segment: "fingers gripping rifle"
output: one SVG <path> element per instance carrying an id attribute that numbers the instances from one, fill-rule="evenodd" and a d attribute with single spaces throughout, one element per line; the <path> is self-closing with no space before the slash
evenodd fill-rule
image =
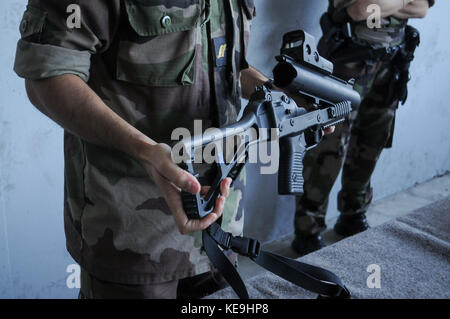
<path id="1" fill-rule="evenodd" d="M 320 57 L 315 48 L 314 38 L 303 31 L 295 31 L 284 35 L 282 53 L 277 59 L 279 62 L 274 71 L 275 84 L 293 94 L 303 95 L 315 108 L 309 112 L 304 108 L 298 107 L 294 101 L 281 92 L 272 91 L 264 87 L 259 87 L 251 97 L 242 117 L 236 124 L 217 129 L 212 132 L 181 141 L 182 147 L 189 156 L 181 166 L 196 177 L 193 161 L 197 149 L 203 149 L 213 144 L 217 146 L 215 154 L 218 173 L 208 193 L 203 197 L 183 192 L 182 197 L 184 208 L 189 218 L 194 219 L 203 218 L 212 212 L 216 201 L 220 193 L 220 183 L 229 176 L 234 182 L 245 164 L 250 146 L 259 143 L 268 142 L 275 138 L 279 139 L 280 151 L 278 182 L 278 192 L 282 195 L 297 195 L 303 193 L 303 159 L 306 152 L 317 145 L 323 136 L 323 129 L 340 123 L 349 115 L 352 109 L 359 106 L 360 100 L 359 94 L 353 90 L 352 85 L 331 75 L 333 68 L 332 63 Z M 348 297 L 349 293 L 338 277 L 325 269 L 300 263 L 277 255 L 262 251 L 257 240 L 241 237 L 235 237 L 221 229 L 219 224 L 215 223 L 203 232 L 204 249 L 213 263 L 241 298 L 249 298 L 245 286 L 235 269 L 217 246 L 234 251 L 250 258 L 263 267 L 296 284 L 324 296 L 335 297 Z M 239 140 L 229 161 L 224 159 L 223 140 L 231 138 Z M 271 132 L 274 128 L 276 132 L 275 137 Z"/>

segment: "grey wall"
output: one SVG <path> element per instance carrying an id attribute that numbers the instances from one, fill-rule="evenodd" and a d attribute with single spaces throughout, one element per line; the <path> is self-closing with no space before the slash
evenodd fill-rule
<path id="1" fill-rule="evenodd" d="M 16 43 L 19 37 L 18 26 L 27 1 L 2 0 L 0 4 L 0 41 L 1 45 L 0 60 L 0 231 L 0 297 L 73 297 L 75 292 L 65 288 L 66 266 L 74 262 L 65 250 L 62 215 L 63 199 L 63 177 L 62 130 L 35 110 L 26 99 L 23 80 L 19 79 L 12 70 Z"/>
<path id="2" fill-rule="evenodd" d="M 0 4 L 0 127 L 0 298 L 72 298 L 77 292 L 66 287 L 67 266 L 73 263 L 65 248 L 62 214 L 63 182 L 62 130 L 34 109 L 27 100 L 22 81 L 12 71 L 16 43 L 19 36 L 18 25 L 26 4 L 26 0 L 3 0 Z M 448 34 L 450 24 L 446 15 L 450 10 L 450 1 L 439 1 L 425 21 L 413 22 L 422 30 L 424 40 L 413 69 L 410 101 L 400 110 L 395 140 L 395 149 L 384 152 L 373 179 L 376 197 L 380 198 L 450 170 L 450 133 L 448 129 L 450 117 L 447 99 L 449 87 L 447 77 L 450 70 Z M 301 27 L 318 37 L 321 33 L 316 22 L 326 5 L 327 0 L 292 1 L 284 0 L 257 0 L 258 14 L 254 24 L 249 61 L 269 75 L 274 63 L 273 56 L 277 54 L 283 32 Z M 292 232 L 293 202 L 291 198 L 272 196 L 276 191 L 276 179 L 272 176 L 258 177 L 256 167 L 250 167 L 247 192 L 247 233 L 266 241 Z M 336 214 L 335 200 L 336 186 L 332 194 L 330 217 Z"/>

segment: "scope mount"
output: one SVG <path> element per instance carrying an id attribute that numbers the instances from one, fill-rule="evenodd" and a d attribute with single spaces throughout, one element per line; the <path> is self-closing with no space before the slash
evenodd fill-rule
<path id="1" fill-rule="evenodd" d="M 282 56 L 288 56 L 296 62 L 305 66 L 314 68 L 320 72 L 329 75 L 333 73 L 334 66 L 333 63 L 320 56 L 313 36 L 302 30 L 296 30 L 286 33 L 283 37 L 283 42 L 281 50 L 281 56 L 276 57 L 278 61 L 282 61 Z"/>

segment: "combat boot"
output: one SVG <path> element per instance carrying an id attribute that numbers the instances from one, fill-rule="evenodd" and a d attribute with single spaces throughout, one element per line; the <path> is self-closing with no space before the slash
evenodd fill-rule
<path id="1" fill-rule="evenodd" d="M 341 236 L 348 237 L 364 231 L 371 227 L 368 225 L 365 213 L 360 213 L 358 214 L 341 214 L 338 219 L 334 227 L 334 231 Z"/>
<path id="2" fill-rule="evenodd" d="M 323 242 L 322 237 L 319 232 L 318 234 L 310 235 L 296 235 L 296 236 L 291 245 L 292 249 L 301 256 L 303 256 L 325 247 L 325 245 Z"/>

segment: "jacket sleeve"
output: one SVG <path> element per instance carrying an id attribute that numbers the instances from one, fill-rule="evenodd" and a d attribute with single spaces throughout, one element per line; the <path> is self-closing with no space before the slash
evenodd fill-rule
<path id="1" fill-rule="evenodd" d="M 89 75 L 91 55 L 104 52 L 110 45 L 118 26 L 120 14 L 120 0 L 29 0 L 26 10 L 20 23 L 21 38 L 18 42 L 14 66 L 14 71 L 21 77 L 34 80 L 43 79 L 65 74 L 76 74 L 85 81 L 89 80 Z"/>
<path id="2" fill-rule="evenodd" d="M 332 8 L 331 12 L 332 12 L 332 20 L 338 23 L 342 23 L 349 22 L 351 19 L 346 10 L 346 8 L 355 3 L 358 0 L 331 0 L 330 3 Z"/>

